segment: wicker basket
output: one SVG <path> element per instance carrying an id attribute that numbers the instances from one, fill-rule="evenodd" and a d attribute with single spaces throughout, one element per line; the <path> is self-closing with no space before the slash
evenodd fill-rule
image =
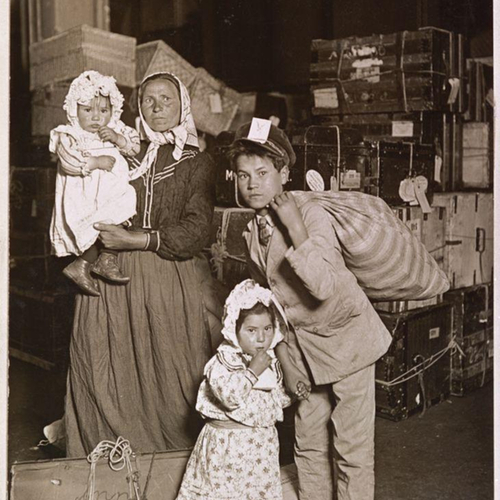
<path id="1" fill-rule="evenodd" d="M 67 122 L 67 117 L 66 112 L 63 108 L 64 100 L 68 92 L 70 85 L 69 81 L 36 89 L 32 94 L 31 107 L 32 112 L 31 131 L 33 136 L 48 136 L 51 130 L 56 127 Z"/>
<path id="2" fill-rule="evenodd" d="M 139 85 L 145 76 L 155 72 L 164 71 L 170 72 L 177 76 L 184 84 L 188 89 L 194 81 L 196 74 L 196 69 L 180 55 L 163 41 L 158 40 L 136 46 L 136 81 Z"/>
<path id="3" fill-rule="evenodd" d="M 106 31 L 84 25 L 82 25 L 30 46 L 30 90 L 50 84 L 73 79 L 86 70 L 96 70 L 104 74 L 113 76 L 119 84 L 129 87 L 135 87 L 135 60 L 136 38 L 130 37 Z"/>
<path id="4" fill-rule="evenodd" d="M 202 68 L 197 68 L 196 73 L 196 78 L 190 90 L 192 106 L 192 112 L 197 129 L 210 134 L 216 136 L 223 131 L 228 130 L 239 108 L 241 100 L 241 95 L 237 92 L 231 89 L 215 78 Z"/>

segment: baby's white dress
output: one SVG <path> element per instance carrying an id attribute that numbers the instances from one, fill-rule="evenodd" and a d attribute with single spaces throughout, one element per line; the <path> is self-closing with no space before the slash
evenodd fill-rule
<path id="1" fill-rule="evenodd" d="M 122 150 L 110 142 L 103 142 L 96 133 L 87 132 L 70 125 L 62 125 L 51 131 L 50 151 L 57 154 L 59 158 L 55 192 L 55 201 L 50 228 L 50 235 L 53 253 L 58 256 L 65 256 L 71 254 L 80 255 L 92 245 L 97 239 L 99 232 L 92 227 L 95 222 L 103 222 L 114 224 L 124 223 L 136 213 L 136 191 L 129 183 L 129 165 L 121 153 L 133 156 L 135 147 L 139 144 L 138 134 L 135 130 L 119 121 L 114 130 L 124 136 L 128 145 Z M 112 171 L 97 169 L 86 175 L 85 167 L 88 156 L 102 156 L 107 155 L 116 158 Z"/>

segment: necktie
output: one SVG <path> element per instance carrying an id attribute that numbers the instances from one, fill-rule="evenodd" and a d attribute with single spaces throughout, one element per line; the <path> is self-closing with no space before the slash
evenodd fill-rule
<path id="1" fill-rule="evenodd" d="M 272 234 L 272 229 L 267 220 L 265 217 L 261 217 L 258 219 L 259 233 L 259 241 L 263 246 L 267 246 L 269 242 L 270 238 Z"/>

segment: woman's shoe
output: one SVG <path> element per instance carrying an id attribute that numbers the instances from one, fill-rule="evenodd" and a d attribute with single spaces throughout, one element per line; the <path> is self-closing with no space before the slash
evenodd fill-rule
<path id="1" fill-rule="evenodd" d="M 79 257 L 63 270 L 63 274 L 70 279 L 82 289 L 87 294 L 93 296 L 100 296 L 100 294 L 96 283 L 90 275 L 90 268 L 91 264 L 80 257 Z"/>
<path id="2" fill-rule="evenodd" d="M 91 271 L 95 274 L 117 284 L 126 284 L 130 281 L 130 277 L 124 275 L 119 268 L 117 261 L 117 257 L 115 254 L 106 252 L 101 252 L 98 259 L 93 265 Z"/>

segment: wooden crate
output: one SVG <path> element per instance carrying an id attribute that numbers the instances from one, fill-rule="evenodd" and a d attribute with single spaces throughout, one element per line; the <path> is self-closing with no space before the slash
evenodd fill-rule
<path id="1" fill-rule="evenodd" d="M 45 0 L 41 2 L 38 0 L 28 0 L 29 32 L 29 40 L 31 44 L 53 36 L 79 25 L 84 24 L 105 30 L 109 30 L 110 19 L 109 18 L 109 0 L 88 0 L 83 2 L 78 0 Z"/>
<path id="2" fill-rule="evenodd" d="M 156 72 L 164 71 L 171 72 L 181 80 L 185 86 L 189 89 L 195 79 L 196 73 L 196 68 L 187 61 L 171 47 L 161 40 L 153 41 L 138 45 L 136 51 L 136 82 L 138 86 L 146 76 Z"/>
<path id="3" fill-rule="evenodd" d="M 81 25 L 47 39 L 30 45 L 30 90 L 40 87 L 73 79 L 86 70 L 93 69 L 105 75 L 111 75 L 116 79 L 117 83 L 129 87 L 134 87 L 136 82 L 135 71 L 135 61 L 136 39 L 131 37 L 102 30 L 85 25 Z"/>
<path id="4" fill-rule="evenodd" d="M 229 130 L 231 124 L 239 108 L 241 97 L 239 93 L 224 84 L 215 78 L 202 68 L 197 68 L 196 73 L 196 77 L 190 89 L 192 112 L 196 128 L 211 135 L 216 136 L 223 131 Z"/>
<path id="5" fill-rule="evenodd" d="M 435 193 L 433 199 L 432 206 L 445 208 L 446 228 L 446 236 L 443 259 L 444 263 L 444 269 L 450 282 L 452 289 L 463 288 L 478 284 L 491 283 L 493 275 L 493 197 L 491 193 L 456 192 L 452 193 Z"/>
<path id="6" fill-rule="evenodd" d="M 467 122 L 463 124 L 462 141 L 462 167 L 457 172 L 456 189 L 490 189 L 493 184 L 493 151 L 490 144 L 490 125 L 486 122 Z"/>

